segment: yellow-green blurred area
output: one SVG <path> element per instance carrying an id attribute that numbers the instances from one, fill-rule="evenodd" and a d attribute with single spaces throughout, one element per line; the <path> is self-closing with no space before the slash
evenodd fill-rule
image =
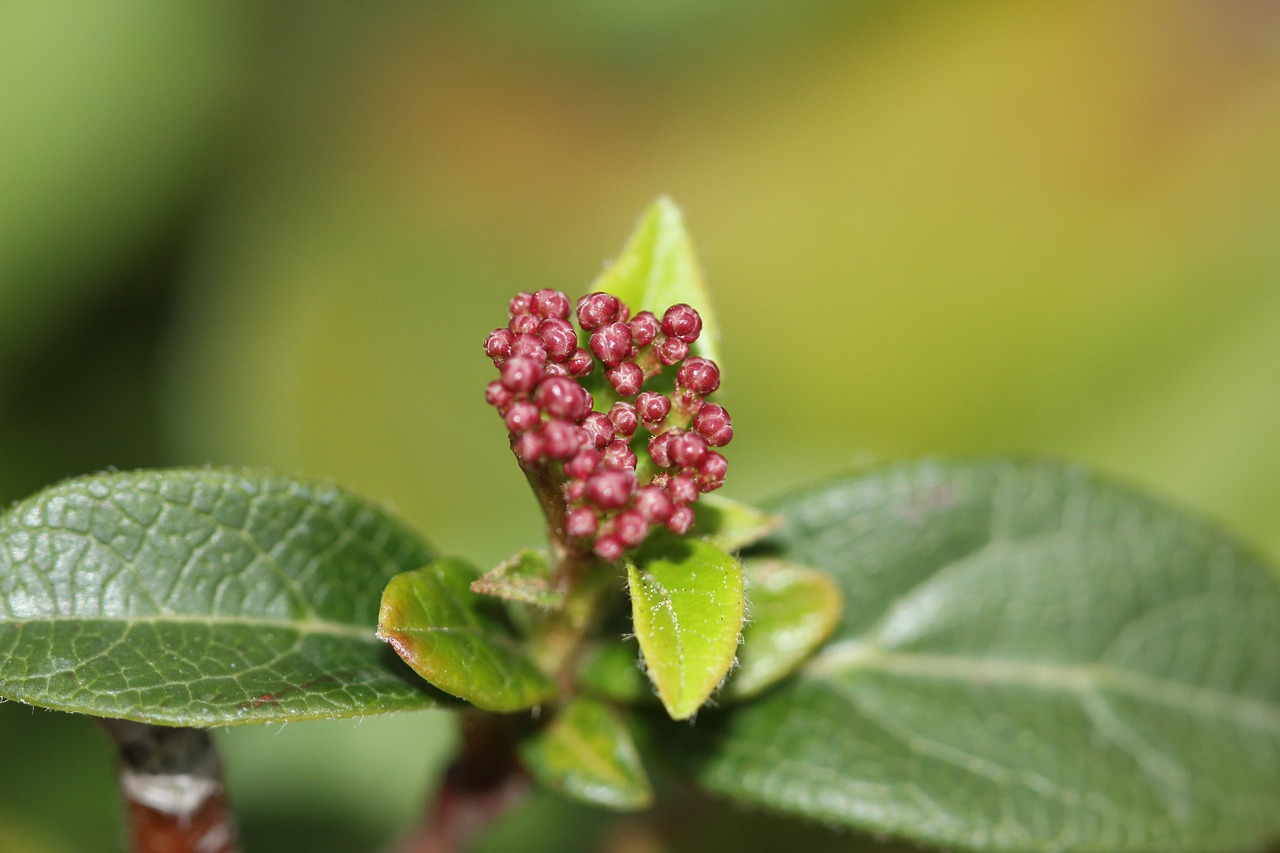
<path id="1" fill-rule="evenodd" d="M 244 463 L 337 479 L 394 506 L 443 550 L 489 564 L 538 539 L 538 515 L 481 389 L 494 373 L 480 346 L 513 292 L 553 286 L 580 295 L 655 195 L 675 198 L 698 246 L 723 329 L 724 403 L 736 421 L 727 494 L 751 501 L 868 462 L 920 455 L 1053 454 L 1083 459 L 1215 516 L 1274 558 L 1280 557 L 1280 4 L 1272 2 L 885 3 L 743 0 L 433 4 L 78 3 L 18 0 L 0 5 L 0 499 L 6 503 L 62 477 L 110 467 Z M 228 733 L 222 740 L 251 849 L 373 850 L 414 815 L 449 744 L 443 714 Z M 106 747 L 88 722 L 7 704 L 0 714 L 0 850 L 107 851 L 120 841 Z"/>

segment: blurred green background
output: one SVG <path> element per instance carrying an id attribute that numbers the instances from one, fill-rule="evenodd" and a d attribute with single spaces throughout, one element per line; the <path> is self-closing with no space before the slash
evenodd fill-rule
<path id="1" fill-rule="evenodd" d="M 737 424 L 728 494 L 751 501 L 836 470 L 921 454 L 1047 453 L 1081 458 L 1216 516 L 1274 558 L 1280 556 L 1280 10 L 1276 2 L 885 3 L 741 0 L 436 4 L 320 4 L 127 0 L 106 4 L 14 0 L 0 5 L 0 500 L 6 503 L 65 476 L 113 467 L 240 462 L 335 478 L 394 506 L 442 548 L 491 564 L 538 536 L 536 511 L 481 392 L 492 371 L 479 346 L 515 290 L 552 286 L 580 294 L 655 195 L 668 193 L 684 208 L 724 326 L 725 403 Z M 444 717 L 429 715 L 224 732 L 230 779 L 252 850 L 372 850 L 412 818 L 450 744 Z M 8 704 L 0 713 L 0 851 L 109 851 L 121 836 L 106 747 L 88 722 Z M 620 849 L 660 849 L 622 824 L 609 835 Z M 586 850 L 601 824 L 560 806 L 560 822 L 587 828 Z M 526 833 L 504 849 L 543 849 Z"/>

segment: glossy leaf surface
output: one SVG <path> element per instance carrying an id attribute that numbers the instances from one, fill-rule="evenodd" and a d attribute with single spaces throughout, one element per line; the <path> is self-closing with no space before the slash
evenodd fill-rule
<path id="1" fill-rule="evenodd" d="M 749 505 L 712 493 L 702 495 L 694 506 L 696 515 L 691 535 L 702 537 L 723 550 L 733 552 L 752 544 L 779 528 L 782 522 L 781 517 L 767 513 Z"/>
<path id="2" fill-rule="evenodd" d="M 398 575 L 385 588 L 378 623 L 378 637 L 387 640 L 406 663 L 434 686 L 488 711 L 513 712 L 541 703 L 555 694 L 555 683 L 525 655 L 515 634 L 505 622 L 499 601 L 471 590 L 479 572 L 461 560 L 445 558 L 419 570 Z"/>
<path id="3" fill-rule="evenodd" d="M 734 659 L 741 633 L 744 611 L 743 571 L 735 559 L 710 544 L 696 539 L 667 543 L 661 553 L 628 568 L 633 624 L 648 674 L 670 716 L 676 720 L 692 717 L 724 679 Z"/>
<path id="4" fill-rule="evenodd" d="M 785 684 L 749 703 L 702 717 L 694 731 L 663 727 L 672 755 L 710 789 L 782 811 L 945 845 L 988 850 L 1157 851 L 1253 849 L 1280 830 L 1280 589 L 1268 567 L 1209 523 L 1082 470 L 1045 461 L 906 464 L 798 494 L 775 505 L 788 521 L 772 542 L 780 555 L 831 571 L 847 603 L 835 639 Z"/>
<path id="5" fill-rule="evenodd" d="M 628 727 L 620 714 L 607 704 L 586 698 L 576 698 L 560 711 L 548 727 L 522 744 L 521 755 L 525 765 L 538 781 L 575 799 L 595 805 L 620 810 L 637 810 L 651 805 L 653 793 Z"/>
<path id="6" fill-rule="evenodd" d="M 393 575 L 431 559 L 431 551 L 415 534 L 378 507 L 329 483 L 302 481 L 255 471 L 195 469 L 106 474 L 75 479 L 50 488 L 10 508 L 0 519 L 0 696 L 60 710 L 164 724 L 196 726 L 351 716 L 432 706 L 434 700 L 374 636 L 380 590 Z"/>

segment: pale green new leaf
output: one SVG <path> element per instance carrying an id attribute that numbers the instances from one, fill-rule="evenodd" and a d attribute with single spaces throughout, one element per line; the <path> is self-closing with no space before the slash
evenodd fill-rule
<path id="1" fill-rule="evenodd" d="M 665 540 L 661 551 L 642 552 L 641 562 L 627 566 L 634 628 L 649 675 L 668 714 L 676 720 L 692 717 L 724 679 L 733 662 L 740 639 L 744 613 L 744 585 L 741 567 L 733 557 L 702 540 Z"/>
<path id="2" fill-rule="evenodd" d="M 695 731 L 665 727 L 659 742 L 708 789 L 789 813 L 948 846 L 1002 851 L 1221 851 L 1255 849 L 1280 832 L 1280 590 L 1268 566 L 1210 524 L 1078 468 L 1043 461 L 906 464 L 800 493 L 772 507 L 788 520 L 772 541 L 778 555 L 829 571 L 841 585 L 846 607 L 834 639 L 792 678 L 758 699 L 700 718 Z"/>
<path id="3" fill-rule="evenodd" d="M 524 765 L 538 781 L 569 796 L 587 803 L 622 811 L 644 809 L 652 803 L 653 793 L 629 729 L 620 714 L 607 704 L 582 697 L 573 700 L 560 711 L 548 727 L 525 741 L 520 750 Z"/>
<path id="4" fill-rule="evenodd" d="M 105 474 L 68 480 L 13 506 L 0 518 L 0 697 L 67 711 L 160 724 L 198 726 L 352 716 L 433 706 L 435 699 L 374 637 L 380 590 L 393 575 L 431 559 L 431 550 L 411 531 L 379 507 L 329 483 L 298 480 L 257 471 L 192 469 Z"/>
<path id="5" fill-rule="evenodd" d="M 718 348 L 719 332 L 708 291 L 695 255 L 692 242 L 684 226 L 682 213 L 672 200 L 664 196 L 656 200 L 641 218 L 622 252 L 593 283 L 592 290 L 612 293 L 629 305 L 634 313 L 646 310 L 653 312 L 660 320 L 666 308 L 679 303 L 689 304 L 699 312 L 703 323 L 702 333 L 692 347 L 693 353 L 720 362 Z"/>
<path id="6" fill-rule="evenodd" d="M 546 553 L 532 550 L 523 550 L 470 583 L 472 591 L 478 593 L 551 610 L 563 608 L 565 601 L 564 592 L 552 586 L 549 561 Z"/>
<path id="7" fill-rule="evenodd" d="M 754 543 L 778 529 L 782 522 L 782 518 L 762 511 L 749 505 L 712 493 L 702 495 L 694 506 L 696 515 L 690 534 L 703 538 L 725 551 L 736 551 Z"/>
<path id="8" fill-rule="evenodd" d="M 555 695 L 557 685 L 525 654 L 517 637 L 506 623 L 498 600 L 473 592 L 471 585 L 478 577 L 477 569 L 458 559 L 446 557 L 419 570 L 398 575 L 385 588 L 378 623 L 378 637 L 388 641 L 403 660 L 433 686 L 491 712 L 514 712 L 539 704 Z"/>

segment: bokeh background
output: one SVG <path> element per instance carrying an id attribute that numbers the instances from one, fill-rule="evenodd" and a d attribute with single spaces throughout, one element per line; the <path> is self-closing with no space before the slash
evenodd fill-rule
<path id="1" fill-rule="evenodd" d="M 514 291 L 550 286 L 581 294 L 655 195 L 668 193 L 685 209 L 723 325 L 724 401 L 737 424 L 728 494 L 751 501 L 833 472 L 913 455 L 1050 454 L 1080 458 L 1215 516 L 1275 559 L 1280 548 L 1280 3 L 1206 0 L 1071 4 L 678 0 L 329 4 L 121 0 L 108 4 L 13 0 L 0 5 L 0 504 L 66 476 L 108 468 L 238 462 L 334 478 L 393 505 L 441 548 L 490 564 L 538 537 L 537 515 L 481 390 L 492 372 L 479 347 Z M 231 782 L 252 850 L 374 850 L 413 817 L 450 742 L 445 719 L 429 714 L 223 733 Z M 0 851 L 112 850 L 121 833 L 105 744 L 88 721 L 9 704 L 0 708 Z M 559 850 L 603 844 L 662 844 L 557 804 Z M 538 833 L 508 829 L 496 849 L 552 849 Z"/>

